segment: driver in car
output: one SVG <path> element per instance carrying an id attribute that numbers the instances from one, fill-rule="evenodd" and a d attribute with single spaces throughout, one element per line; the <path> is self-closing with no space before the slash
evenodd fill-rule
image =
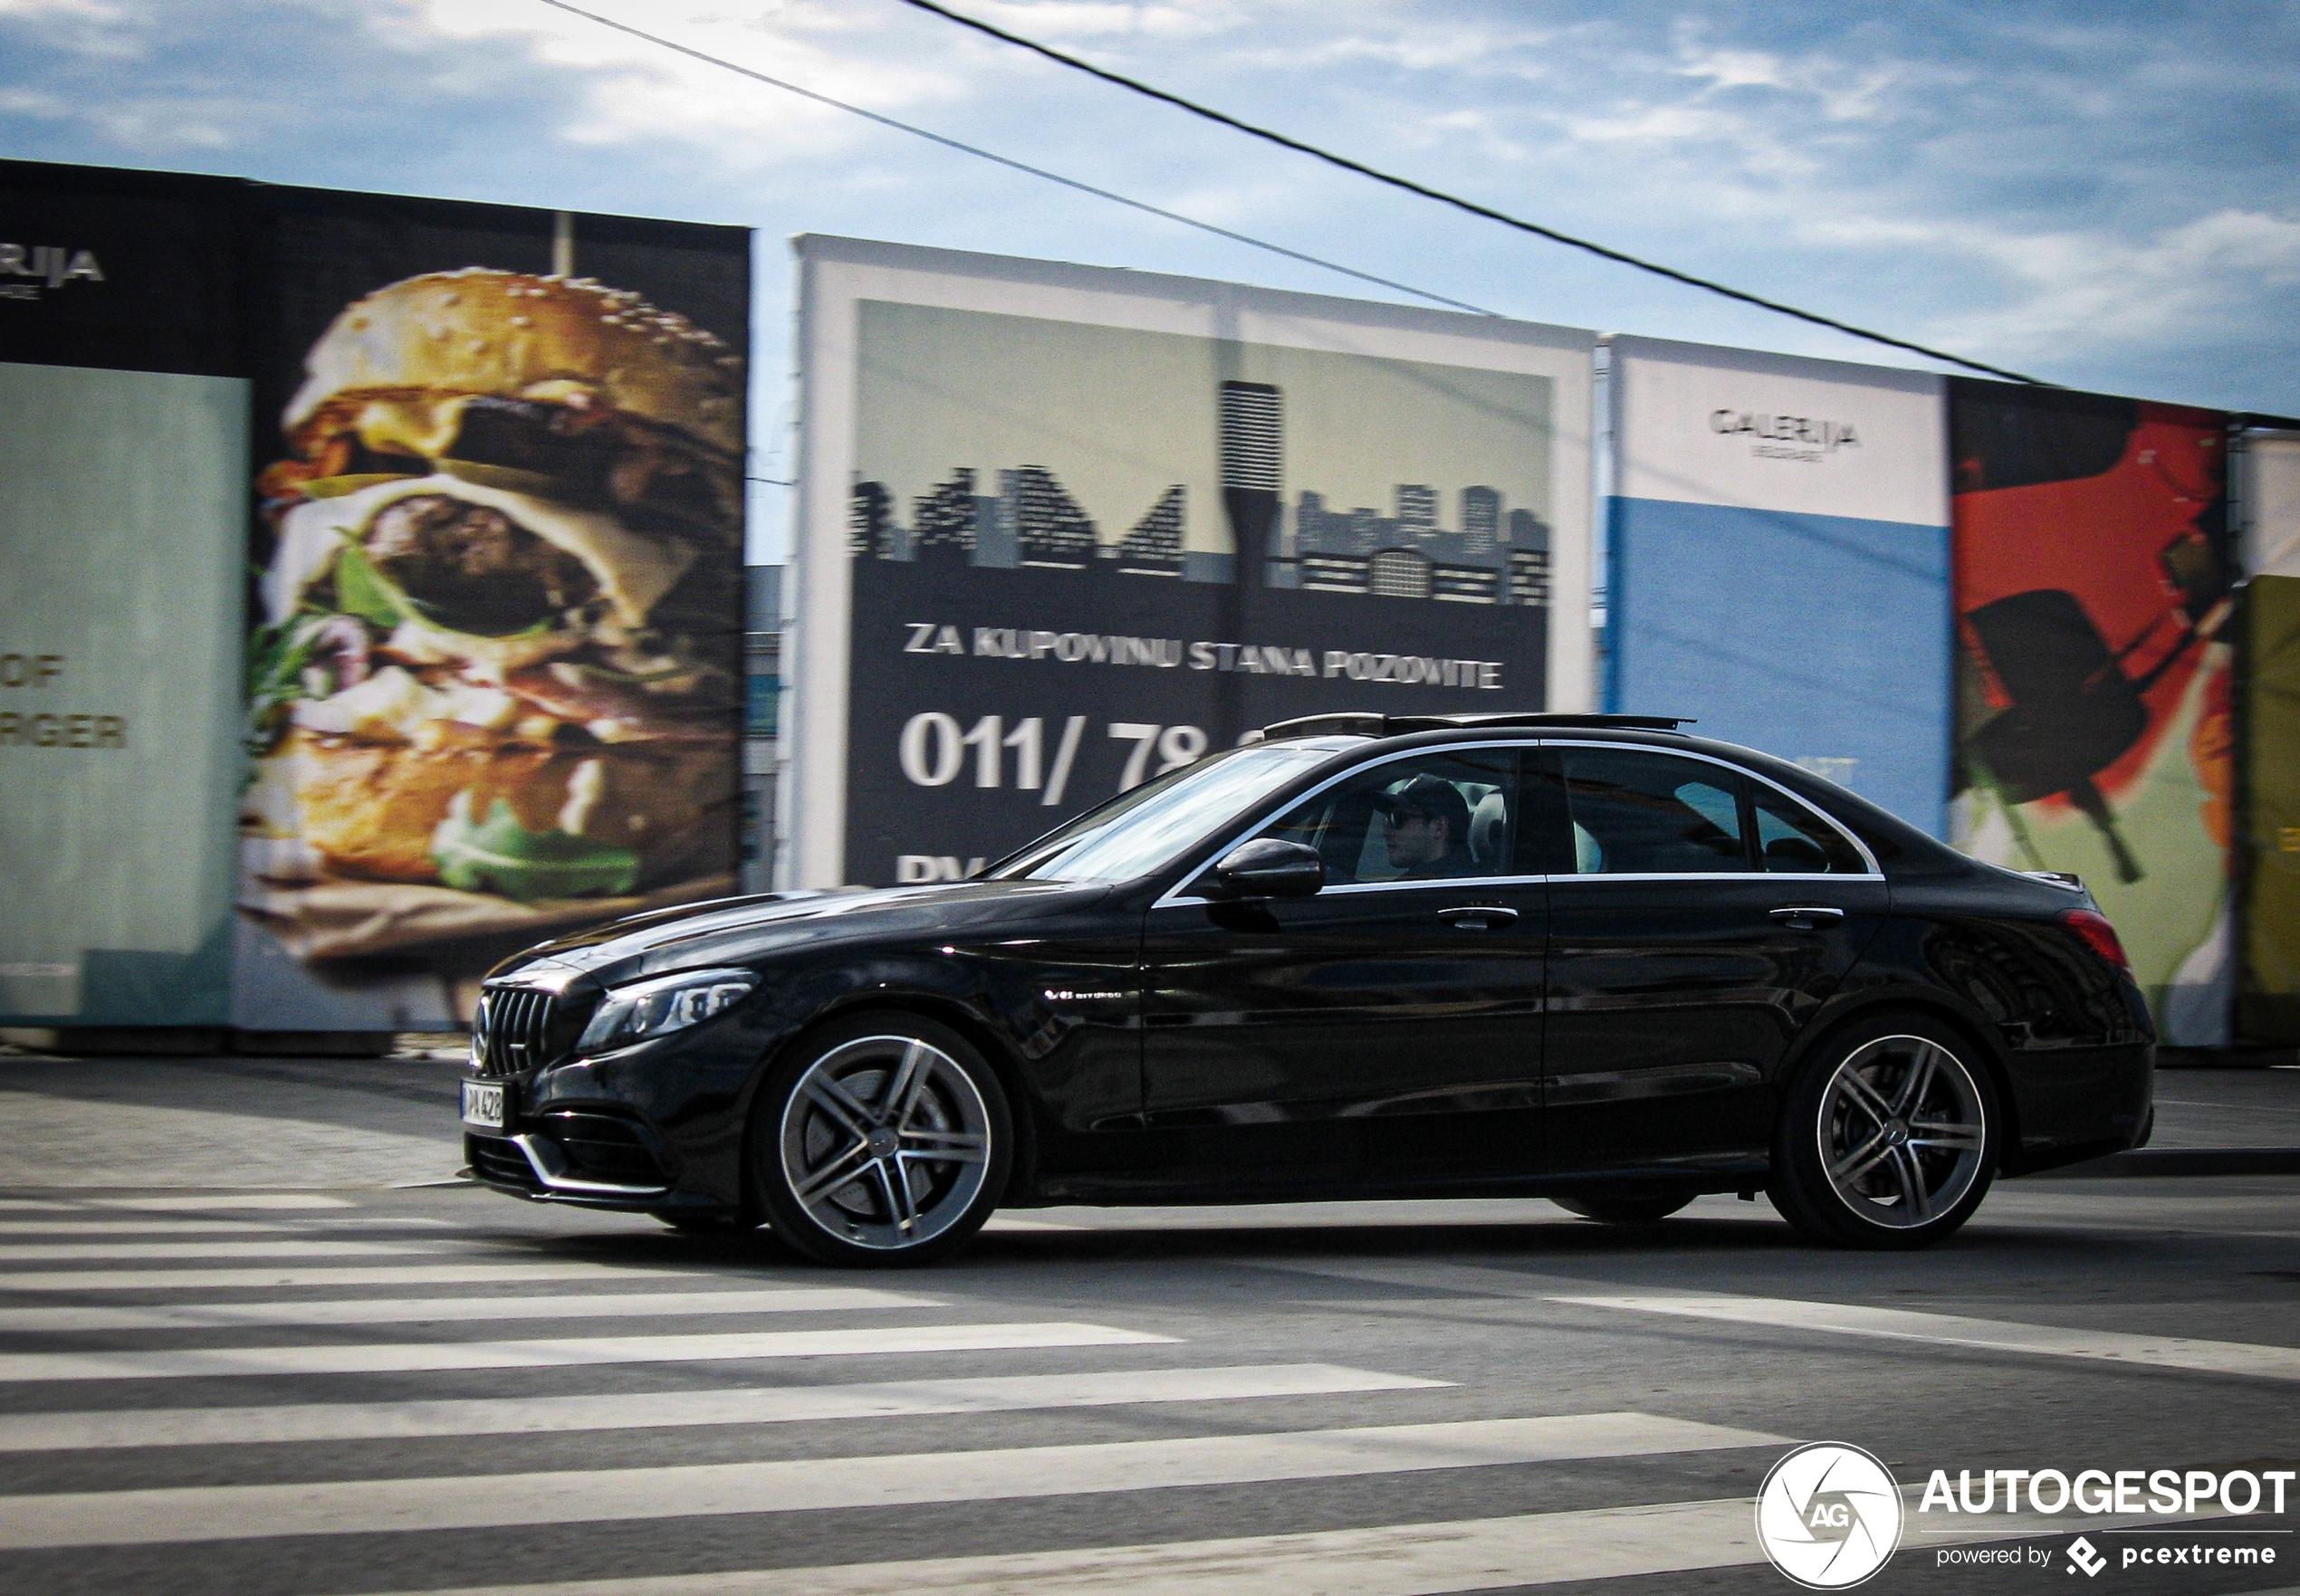
<path id="1" fill-rule="evenodd" d="M 1375 797 L 1375 808 L 1383 814 L 1389 865 L 1402 873 L 1395 879 L 1442 879 L 1477 874 L 1467 841 L 1471 816 L 1467 802 L 1454 784 L 1424 773 Z"/>

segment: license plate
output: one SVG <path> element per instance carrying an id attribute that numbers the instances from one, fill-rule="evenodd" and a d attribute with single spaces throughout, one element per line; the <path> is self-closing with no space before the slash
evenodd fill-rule
<path id="1" fill-rule="evenodd" d="M 462 1121 L 467 1124 L 500 1130 L 505 1125 L 505 1088 L 503 1085 L 475 1082 L 467 1080 L 462 1083 Z"/>

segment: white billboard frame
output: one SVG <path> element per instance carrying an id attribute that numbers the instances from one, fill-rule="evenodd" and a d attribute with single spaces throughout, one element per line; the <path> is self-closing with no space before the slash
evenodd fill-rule
<path id="1" fill-rule="evenodd" d="M 782 741 L 788 769 L 778 784 L 778 884 L 805 888 L 843 884 L 845 874 L 851 592 L 848 525 L 849 484 L 856 462 L 859 304 L 878 301 L 1523 374 L 1551 381 L 1552 585 L 1546 655 L 1546 708 L 1577 712 L 1593 708 L 1596 685 L 1592 615 L 1595 331 L 1154 273 L 819 235 L 793 238 L 800 272 L 798 344 L 800 394 L 790 581 L 784 588 L 789 720 Z"/>

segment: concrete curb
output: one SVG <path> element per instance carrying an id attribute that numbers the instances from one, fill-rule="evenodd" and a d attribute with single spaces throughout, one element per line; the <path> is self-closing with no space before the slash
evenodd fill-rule
<path id="1" fill-rule="evenodd" d="M 2075 1178 L 2197 1177 L 2300 1174 L 2300 1148 L 2269 1147 L 2186 1149 L 2138 1149 L 2046 1171 L 2031 1178 L 2045 1180 Z"/>

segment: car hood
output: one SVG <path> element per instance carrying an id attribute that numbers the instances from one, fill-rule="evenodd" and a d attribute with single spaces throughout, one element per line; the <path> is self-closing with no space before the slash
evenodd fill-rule
<path id="1" fill-rule="evenodd" d="M 541 985 L 614 984 L 654 975 L 721 965 L 744 965 L 778 952 L 831 943 L 974 935 L 983 929 L 1083 909 L 1108 894 L 1111 884 L 1017 881 L 984 881 L 883 889 L 845 888 L 786 892 L 706 902 L 619 920 L 532 947 L 495 967 L 490 980 L 515 974 Z"/>

